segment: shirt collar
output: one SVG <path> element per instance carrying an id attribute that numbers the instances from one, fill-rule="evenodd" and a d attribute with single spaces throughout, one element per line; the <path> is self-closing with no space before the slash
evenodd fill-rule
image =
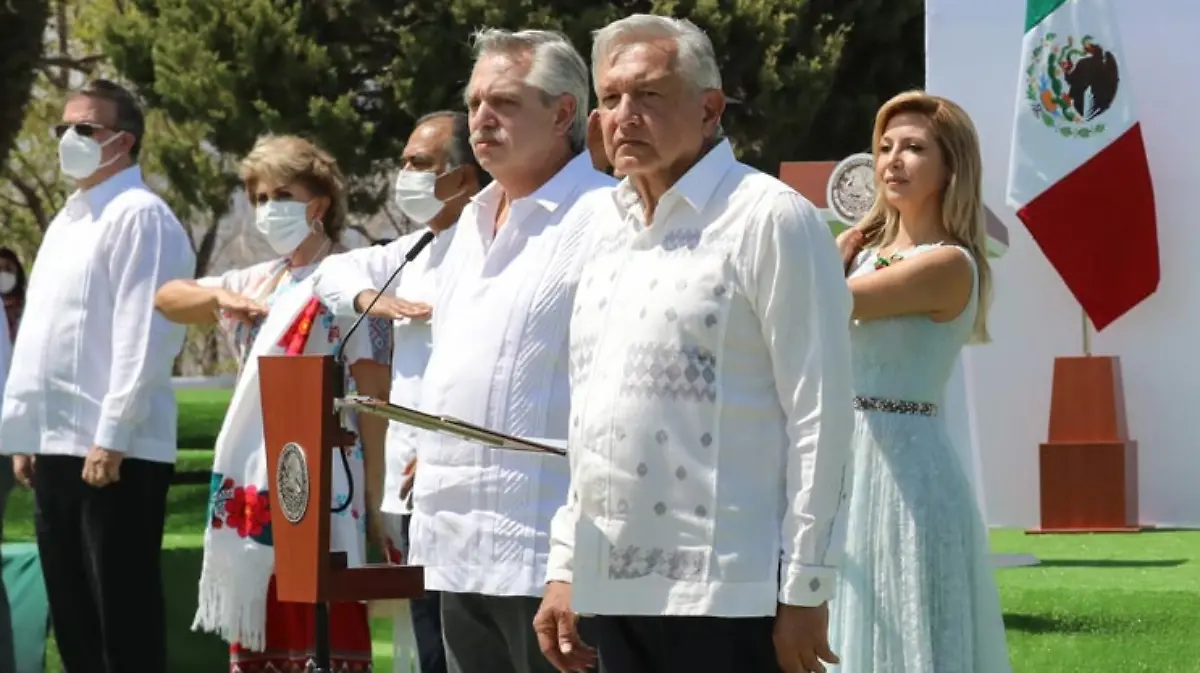
<path id="1" fill-rule="evenodd" d="M 722 140 L 698 160 L 663 196 L 660 203 L 672 195 L 684 201 L 697 213 L 703 212 L 728 170 L 737 163 L 728 140 Z M 629 211 L 636 206 L 640 208 L 640 197 L 629 178 L 623 179 L 613 192 L 613 198 L 617 206 L 623 211 Z"/>
<path id="2" fill-rule="evenodd" d="M 588 171 L 594 171 L 588 152 L 581 152 L 560 169 L 557 173 L 530 195 L 516 201 L 529 200 L 551 213 L 568 201 Z M 492 206 L 498 204 L 503 196 L 503 188 L 497 181 L 493 181 L 472 199 L 483 213 L 492 210 Z"/>
<path id="3" fill-rule="evenodd" d="M 122 192 L 132 187 L 141 186 L 143 183 L 141 170 L 138 164 L 133 165 L 111 176 L 102 182 L 86 190 L 78 190 L 72 194 L 69 200 L 86 205 L 93 217 L 99 215 L 112 199 Z"/>

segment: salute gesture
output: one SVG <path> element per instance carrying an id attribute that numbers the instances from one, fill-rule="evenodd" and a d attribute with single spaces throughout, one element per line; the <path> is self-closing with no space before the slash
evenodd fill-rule
<path id="1" fill-rule="evenodd" d="M 355 308 L 359 314 L 367 311 L 370 306 L 368 316 L 392 320 L 407 319 L 421 320 L 430 318 L 432 314 L 432 307 L 427 304 L 418 302 L 410 302 L 401 298 L 388 295 L 381 295 L 378 291 L 368 290 L 360 293 L 355 300 Z"/>
<path id="2" fill-rule="evenodd" d="M 224 316 L 246 324 L 251 324 L 267 314 L 267 309 L 257 302 L 245 296 L 222 289 L 219 289 L 214 293 L 218 311 Z"/>

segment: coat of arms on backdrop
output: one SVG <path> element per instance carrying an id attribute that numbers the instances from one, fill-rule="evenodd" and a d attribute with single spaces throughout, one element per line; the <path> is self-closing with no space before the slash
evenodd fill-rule
<path id="1" fill-rule="evenodd" d="M 829 177 L 826 189 L 826 201 L 830 209 L 843 224 L 852 225 L 862 219 L 870 210 L 875 198 L 874 160 L 872 155 L 867 153 L 859 153 L 848 156 L 836 165 Z"/>

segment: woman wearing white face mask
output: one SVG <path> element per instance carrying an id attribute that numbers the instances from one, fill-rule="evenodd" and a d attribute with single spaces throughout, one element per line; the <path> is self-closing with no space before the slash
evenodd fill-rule
<path id="1" fill-rule="evenodd" d="M 0 301 L 3 305 L 4 313 L 7 323 L 10 340 L 15 340 L 21 316 L 24 309 L 26 278 L 24 269 L 16 253 L 8 248 L 0 248 Z"/>
<path id="2" fill-rule="evenodd" d="M 313 606 L 278 602 L 275 597 L 268 497 L 262 447 L 261 412 L 243 413 L 243 405 L 258 406 L 257 356 L 267 354 L 328 354 L 337 346 L 351 321 L 337 319 L 312 295 L 310 275 L 328 254 L 343 250 L 338 241 L 347 217 L 343 178 L 332 157 L 302 138 L 285 136 L 261 138 L 241 166 L 246 194 L 256 208 L 256 227 L 279 257 L 254 266 L 195 281 L 177 281 L 164 285 L 156 295 L 156 307 L 171 321 L 188 324 L 217 323 L 232 343 L 239 361 L 239 380 L 214 457 L 214 487 L 195 627 L 219 634 L 231 644 L 231 670 L 302 670 L 315 653 L 311 632 Z M 363 505 L 369 497 L 363 473 L 380 469 L 387 421 L 363 417 L 358 433 L 363 443 L 347 452 L 354 487 L 335 466 L 332 508 L 331 548 L 346 552 L 351 566 L 365 562 L 365 533 L 368 519 L 379 519 Z M 370 671 L 371 641 L 365 603 L 332 604 L 330 618 L 334 670 Z M 346 346 L 351 386 L 360 394 L 386 399 L 390 388 L 389 343 L 375 343 L 371 336 L 389 333 L 365 324 Z M 288 348 L 276 347 L 286 335 Z"/>

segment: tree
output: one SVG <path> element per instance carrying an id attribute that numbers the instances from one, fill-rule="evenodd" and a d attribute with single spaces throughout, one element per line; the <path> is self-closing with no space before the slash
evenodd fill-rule
<path id="1" fill-rule="evenodd" d="M 42 58 L 43 48 L 42 38 L 49 15 L 49 3 L 45 0 L 0 0 L 0 82 L 4 82 L 6 101 L 0 108 L 0 166 L 4 162 L 21 128 L 25 109 L 29 101 L 38 65 Z"/>
<path id="2" fill-rule="evenodd" d="M 888 79 L 874 73 L 857 81 L 842 69 L 846 53 L 855 55 L 858 70 L 882 54 L 891 59 L 902 41 L 916 41 L 894 28 L 920 12 L 921 0 L 740 0 L 736 3 L 711 0 L 622 0 L 606 5 L 586 0 L 409 0 L 400 4 L 383 0 L 127 0 L 99 36 L 115 66 L 173 120 L 193 122 L 211 129 L 207 139 L 221 154 L 244 155 L 260 132 L 295 133 L 311 136 L 333 153 L 352 180 L 352 211 L 374 214 L 386 194 L 387 182 L 378 177 L 392 168 L 416 116 L 433 109 L 462 107 L 461 92 L 471 69 L 467 26 L 542 27 L 562 30 L 587 54 L 591 31 L 620 16 L 649 11 L 689 17 L 710 34 L 720 59 L 727 92 L 745 102 L 728 110 L 725 127 L 742 159 L 773 173 L 781 160 L 830 158 L 865 145 L 871 118 L 884 93 L 866 89 Z M 819 120 L 837 129 L 836 135 L 816 125 Z"/>
<path id="3" fill-rule="evenodd" d="M 0 211 L 5 217 L 4 239 L 24 249 L 32 257 L 46 228 L 72 188 L 59 174 L 57 163 L 57 142 L 48 131 L 58 121 L 68 93 L 90 77 L 116 75 L 95 47 L 97 28 L 106 22 L 115 5 L 105 1 L 54 0 L 54 16 L 39 40 L 46 55 L 36 60 L 29 72 L 32 96 L 22 119 L 18 141 L 8 161 L 1 164 L 0 175 L 6 184 L 0 186 Z M 218 246 L 218 223 L 230 210 L 230 195 L 236 182 L 231 169 L 232 163 L 205 143 L 209 128 L 191 121 L 173 121 L 159 109 L 147 108 L 147 134 L 140 160 L 147 180 L 166 198 L 192 235 L 201 272 L 205 270 Z"/>
<path id="4" fill-rule="evenodd" d="M 4 162 L 0 162 L 0 216 L 4 225 L 0 232 L 0 242 L 16 249 L 25 261 L 31 261 L 40 243 L 42 234 L 65 199 L 68 188 L 58 177 L 56 152 L 50 128 L 59 118 L 66 90 L 71 86 L 73 76 L 90 72 L 97 60 L 78 53 L 71 28 L 77 6 L 68 0 L 55 0 L 51 5 L 43 2 L 40 29 L 34 30 L 33 23 L 26 24 L 27 31 L 12 38 L 23 41 L 37 38 L 36 56 L 25 62 L 26 71 L 10 74 L 15 80 L 28 82 L 26 101 L 17 112 L 17 126 Z M 52 11 L 47 22 L 46 11 Z M 21 7 L 35 12 L 34 7 Z M 35 4 L 19 0 L 24 5 Z"/>
<path id="5" fill-rule="evenodd" d="M 820 12 L 841 12 L 841 19 L 852 23 L 831 92 L 813 122 L 813 128 L 822 131 L 812 135 L 804 158 L 816 160 L 839 159 L 852 153 L 869 150 L 874 115 L 879 106 L 893 95 L 902 91 L 923 87 L 925 51 L 924 30 L 924 0 L 811 0 L 820 3 Z"/>
<path id="6" fill-rule="evenodd" d="M 95 47 L 96 28 L 103 25 L 113 8 L 106 0 L 54 0 L 52 19 L 44 32 L 39 32 L 45 55 L 39 58 L 30 72 L 32 94 L 21 122 L 19 134 L 6 162 L 0 163 L 0 244 L 14 248 L 27 264 L 35 258 L 43 234 L 61 207 L 74 186 L 59 174 L 56 140 L 49 130 L 58 122 L 68 94 L 90 77 L 116 75 Z M 167 200 L 187 230 L 196 249 L 198 273 L 204 273 L 234 237 L 228 217 L 235 178 L 231 162 L 204 142 L 210 129 L 195 122 L 171 120 L 162 110 L 146 109 L 147 132 L 140 160 L 146 180 Z M 189 340 L 190 360 L 199 360 L 204 368 L 212 368 L 217 357 L 216 337 L 198 330 Z"/>

